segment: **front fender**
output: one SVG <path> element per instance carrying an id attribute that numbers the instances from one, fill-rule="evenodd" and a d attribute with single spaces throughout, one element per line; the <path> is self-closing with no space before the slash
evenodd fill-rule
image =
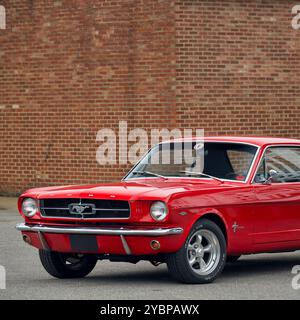
<path id="1" fill-rule="evenodd" d="M 215 222 L 215 220 L 224 226 L 220 228 L 225 232 L 225 236 L 227 243 L 227 248 L 228 252 L 232 251 L 231 229 L 223 214 L 218 210 L 214 208 L 192 208 L 194 209 L 182 210 L 184 209 L 174 210 L 173 213 L 172 222 L 183 227 L 184 231 L 182 235 L 182 246 L 190 233 L 193 226 L 198 220 L 202 218 L 206 218 L 211 220 Z"/>

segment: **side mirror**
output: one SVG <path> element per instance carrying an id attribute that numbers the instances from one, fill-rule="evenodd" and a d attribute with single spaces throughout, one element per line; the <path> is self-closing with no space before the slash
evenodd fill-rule
<path id="1" fill-rule="evenodd" d="M 271 184 L 272 180 L 277 177 L 278 177 L 279 174 L 276 170 L 272 169 L 270 171 L 269 169 L 268 175 L 269 173 L 269 178 L 266 180 L 265 180 L 264 184 Z"/>

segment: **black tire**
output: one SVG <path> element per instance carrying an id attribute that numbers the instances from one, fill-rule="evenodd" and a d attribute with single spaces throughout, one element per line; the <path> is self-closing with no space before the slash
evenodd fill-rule
<path id="1" fill-rule="evenodd" d="M 171 254 L 167 255 L 167 265 L 170 273 L 173 278 L 179 281 L 184 283 L 195 284 L 202 284 L 209 283 L 215 280 L 222 271 L 226 263 L 226 240 L 224 235 L 218 225 L 211 221 L 206 219 L 201 219 L 196 222 L 192 228 L 190 233 L 186 240 L 185 244 L 178 252 Z M 219 254 L 218 258 L 218 262 L 214 263 L 212 270 L 209 274 L 201 275 L 195 272 L 190 265 L 188 259 L 188 247 L 192 239 L 199 230 L 206 232 L 207 230 L 211 233 L 215 235 L 219 243 L 218 250 Z M 200 263 L 199 266 L 200 269 Z"/>
<path id="2" fill-rule="evenodd" d="M 234 263 L 239 259 L 241 255 L 236 255 L 238 256 L 227 256 L 227 258 L 226 262 L 229 263 Z"/>
<path id="3" fill-rule="evenodd" d="M 80 278 L 84 277 L 90 273 L 94 268 L 97 262 L 96 256 L 90 255 L 80 255 L 55 252 L 51 251 L 39 250 L 39 256 L 42 264 L 44 268 L 51 276 L 62 279 L 65 278 Z"/>

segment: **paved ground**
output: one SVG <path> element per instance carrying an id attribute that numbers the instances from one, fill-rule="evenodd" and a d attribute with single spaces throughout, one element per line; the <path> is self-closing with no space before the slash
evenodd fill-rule
<path id="1" fill-rule="evenodd" d="M 150 263 L 141 262 L 136 265 L 121 263 L 99 262 L 94 270 L 88 277 L 78 280 L 60 280 L 52 278 L 43 270 L 38 258 L 37 251 L 23 242 L 20 235 L 14 228 L 15 224 L 22 221 L 15 208 L 15 199 L 0 198 L 0 265 L 5 266 L 7 274 L 6 290 L 0 290 L 0 299 L 145 299 L 300 299 L 300 290 L 294 290 L 291 285 L 292 279 L 291 269 L 295 265 L 300 265 L 300 251 L 293 253 L 245 256 L 237 264 L 228 265 L 221 276 L 215 283 L 208 285 L 186 285 L 175 283 L 168 275 L 166 266 L 153 267 Z"/>

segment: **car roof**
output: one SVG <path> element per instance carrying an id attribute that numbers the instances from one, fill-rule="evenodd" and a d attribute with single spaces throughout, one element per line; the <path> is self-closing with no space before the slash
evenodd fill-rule
<path id="1" fill-rule="evenodd" d="M 223 142 L 242 143 L 254 145 L 260 147 L 268 145 L 279 144 L 300 144 L 300 140 L 294 139 L 285 138 L 271 137 L 246 136 L 206 136 L 204 137 L 194 137 L 190 138 L 174 139 L 173 141 L 177 142 L 192 141 L 202 141 L 207 142 L 211 141 L 218 142 Z"/>

